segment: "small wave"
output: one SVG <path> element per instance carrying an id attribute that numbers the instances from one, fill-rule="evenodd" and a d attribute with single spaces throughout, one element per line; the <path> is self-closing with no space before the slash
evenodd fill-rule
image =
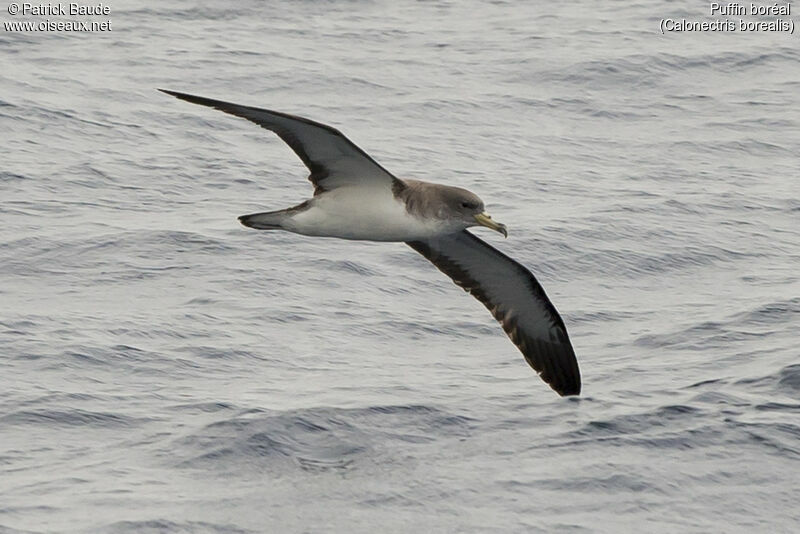
<path id="1" fill-rule="evenodd" d="M 641 336 L 634 341 L 637 346 L 652 348 L 671 348 L 680 350 L 703 351 L 709 349 L 727 349 L 733 344 L 765 337 L 765 333 L 736 330 L 726 323 L 708 321 L 687 328 L 670 333 L 662 334 L 649 334 Z"/>
<path id="2" fill-rule="evenodd" d="M 627 415 L 608 420 L 599 420 L 588 422 L 583 429 L 575 432 L 576 436 L 602 436 L 632 434 L 640 433 L 655 427 L 663 427 L 676 420 L 685 419 L 690 419 L 702 412 L 702 410 L 686 405 L 670 405 L 655 409 L 654 411 L 637 414 Z"/>
<path id="3" fill-rule="evenodd" d="M 615 310 L 616 311 L 582 311 L 574 312 L 569 315 L 571 323 L 605 323 L 633 319 L 639 315 L 638 313 Z"/>
<path id="4" fill-rule="evenodd" d="M 236 409 L 235 405 L 223 402 L 201 402 L 197 403 L 181 404 L 170 406 L 168 408 L 176 411 L 185 412 L 193 412 L 210 413 L 230 411 Z"/>
<path id="5" fill-rule="evenodd" d="M 315 268 L 319 268 L 331 272 L 349 272 L 364 276 L 373 276 L 383 274 L 359 262 L 350 260 L 331 260 L 323 258 L 311 261 L 311 263 Z"/>
<path id="6" fill-rule="evenodd" d="M 725 319 L 716 321 L 707 321 L 663 334 L 650 334 L 639 337 L 634 343 L 640 346 L 655 348 L 671 348 L 691 350 L 704 350 L 710 348 L 728 348 L 733 343 L 763 338 L 780 331 L 780 326 L 795 320 L 800 310 L 800 299 L 793 298 L 760 305 L 754 310 L 732 315 Z"/>
<path id="7" fill-rule="evenodd" d="M 31 276 L 41 274 L 67 274 L 77 271 L 100 271 L 103 275 L 85 281 L 86 285 L 101 282 L 113 283 L 128 279 L 140 279 L 158 277 L 167 272 L 190 269 L 184 254 L 217 256 L 233 252 L 234 248 L 224 241 L 192 232 L 162 231 L 125 232 L 85 237 L 71 241 L 65 239 L 61 236 L 43 237 L 27 237 L 0 244 L 0 250 L 15 250 L 0 261 L 0 267 L 19 276 Z"/>
<path id="8" fill-rule="evenodd" d="M 778 456 L 800 458 L 800 448 L 796 446 L 800 431 L 800 425 L 782 421 L 750 422 L 742 419 L 742 410 L 747 403 L 738 401 L 733 397 L 735 404 L 731 407 L 723 397 L 718 397 L 721 406 L 709 406 L 707 410 L 685 404 L 664 406 L 646 411 L 621 415 L 608 419 L 591 421 L 579 429 L 565 434 L 557 441 L 550 443 L 546 448 L 592 446 L 623 448 L 640 447 L 650 451 L 661 449 L 673 451 L 696 449 L 719 449 L 730 455 L 730 450 L 754 449 Z M 771 406 L 768 410 L 774 408 L 794 414 L 797 409 L 793 406 L 788 408 Z"/>
<path id="9" fill-rule="evenodd" d="M 594 493 L 601 492 L 605 494 L 632 492 L 639 494 L 667 494 L 665 490 L 659 487 L 655 480 L 649 480 L 641 474 L 636 475 L 632 474 L 618 473 L 605 477 L 588 476 L 565 479 L 560 478 L 537 481 L 536 486 L 554 490 L 567 491 L 577 493 Z"/>
<path id="10" fill-rule="evenodd" d="M 192 345 L 174 349 L 178 353 L 188 353 L 198 358 L 217 360 L 236 360 L 240 359 L 247 360 L 263 360 L 264 358 L 255 353 L 250 351 L 216 347 L 212 346 L 201 346 Z"/>
<path id="11" fill-rule="evenodd" d="M 755 409 L 760 411 L 783 412 L 800 412 L 800 404 L 796 403 L 789 403 L 771 402 L 760 404 L 755 406 Z"/>
<path id="12" fill-rule="evenodd" d="M 755 254 L 747 252 L 741 252 L 714 246 L 688 246 L 679 251 L 656 253 L 639 252 L 631 250 L 618 249 L 596 250 L 563 260 L 564 266 L 558 266 L 559 270 L 567 267 L 584 273 L 589 272 L 600 274 L 612 274 L 616 276 L 649 276 L 731 262 Z"/>
<path id="13" fill-rule="evenodd" d="M 440 436 L 464 435 L 470 431 L 471 418 L 447 413 L 433 407 L 418 405 L 404 406 L 379 406 L 357 409 L 318 408 L 272 414 L 261 412 L 242 414 L 210 424 L 188 436 L 178 439 L 170 450 L 179 452 L 184 458 L 178 462 L 179 467 L 208 469 L 213 468 L 229 469 L 238 466 L 273 470 L 279 468 L 312 471 L 347 470 L 366 462 L 377 462 L 376 456 L 394 443 L 416 444 L 429 442 Z"/>
<path id="14" fill-rule="evenodd" d="M 2 171 L 0 174 L 0 182 L 5 182 L 20 181 L 29 180 L 32 179 L 28 176 L 24 175 L 6 171 Z"/>
<path id="15" fill-rule="evenodd" d="M 110 534 L 139 534 L 160 533 L 206 532 L 226 534 L 248 534 L 254 531 L 247 530 L 228 524 L 213 523 L 202 521 L 192 521 L 176 522 L 165 519 L 149 519 L 151 520 L 129 521 L 119 521 L 99 528 L 97 531 Z"/>
<path id="16" fill-rule="evenodd" d="M 727 153 L 739 155 L 746 154 L 750 154 L 762 156 L 767 156 L 794 155 L 795 153 L 791 146 L 783 146 L 773 143 L 769 143 L 758 139 L 750 138 L 737 140 L 721 142 L 719 141 L 675 141 L 672 145 L 672 149 L 676 151 L 687 152 L 714 153 Z"/>
<path id="17" fill-rule="evenodd" d="M 794 298 L 786 300 L 781 300 L 764 304 L 751 311 L 743 313 L 736 317 L 738 323 L 744 325 L 750 324 L 755 325 L 773 325 L 777 323 L 784 323 L 797 320 L 800 315 L 800 298 Z"/>
<path id="18" fill-rule="evenodd" d="M 748 378 L 739 380 L 736 384 L 743 385 L 753 386 L 758 389 L 765 389 L 776 392 L 781 391 L 787 393 L 795 398 L 800 394 L 800 364 L 791 364 L 784 367 L 775 373 L 756 378 Z"/>
<path id="19" fill-rule="evenodd" d="M 76 409 L 70 410 L 21 410 L 0 417 L 0 423 L 12 425 L 27 425 L 40 426 L 48 428 L 65 426 L 70 427 L 85 426 L 102 428 L 117 427 L 133 427 L 152 420 L 148 418 L 136 418 L 114 413 L 95 412 Z"/>

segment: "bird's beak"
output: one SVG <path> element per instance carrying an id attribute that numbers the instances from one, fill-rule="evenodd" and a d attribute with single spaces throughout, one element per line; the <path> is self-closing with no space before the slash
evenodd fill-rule
<path id="1" fill-rule="evenodd" d="M 508 235 L 506 225 L 493 221 L 491 217 L 488 213 L 484 212 L 473 216 L 480 226 L 484 226 L 501 233 L 507 238 Z"/>

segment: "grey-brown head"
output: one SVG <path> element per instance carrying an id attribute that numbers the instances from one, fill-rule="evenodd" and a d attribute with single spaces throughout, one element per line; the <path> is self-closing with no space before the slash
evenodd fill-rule
<path id="1" fill-rule="evenodd" d="M 485 210 L 484 203 L 477 195 L 463 188 L 447 186 L 443 186 L 440 190 L 440 200 L 443 205 L 442 211 L 437 215 L 442 218 L 447 218 L 456 219 L 465 224 L 466 227 L 481 225 L 501 233 L 507 238 L 507 231 L 506 226 L 500 223 L 493 221 L 491 217 Z"/>
<path id="2" fill-rule="evenodd" d="M 394 193 L 405 203 L 407 211 L 411 214 L 424 219 L 435 219 L 441 222 L 447 231 L 456 232 L 472 226 L 484 226 L 499 232 L 507 237 L 507 231 L 505 225 L 493 221 L 490 215 L 484 211 L 484 203 L 478 196 L 467 190 L 462 188 L 413 180 L 402 180 L 402 187 L 397 189 Z"/>

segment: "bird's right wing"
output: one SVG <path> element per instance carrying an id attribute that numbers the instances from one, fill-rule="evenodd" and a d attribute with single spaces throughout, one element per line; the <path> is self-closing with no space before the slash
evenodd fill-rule
<path id="1" fill-rule="evenodd" d="M 277 134 L 296 153 L 311 172 L 309 179 L 315 187 L 315 195 L 347 184 L 357 185 L 383 185 L 388 188 L 396 187 L 402 183 L 338 130 L 330 126 L 297 116 L 270 110 L 236 104 L 178 92 L 160 89 L 160 91 L 186 101 L 215 108 L 224 112 L 247 119 Z"/>
<path id="2" fill-rule="evenodd" d="M 424 256 L 456 283 L 483 303 L 500 323 L 509 337 L 520 350 L 531 367 L 560 395 L 578 395 L 582 387 L 577 361 L 562 319 L 531 272 L 520 264 L 465 230 L 459 233 L 419 241 L 407 242 L 409 246 Z"/>

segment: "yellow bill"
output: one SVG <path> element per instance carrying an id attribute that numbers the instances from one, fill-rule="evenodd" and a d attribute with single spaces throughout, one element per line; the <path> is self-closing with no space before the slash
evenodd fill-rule
<path id="1" fill-rule="evenodd" d="M 473 216 L 480 226 L 484 226 L 491 229 L 501 233 L 507 238 L 508 235 L 506 226 L 504 224 L 493 221 L 491 217 L 488 213 L 484 212 Z"/>

